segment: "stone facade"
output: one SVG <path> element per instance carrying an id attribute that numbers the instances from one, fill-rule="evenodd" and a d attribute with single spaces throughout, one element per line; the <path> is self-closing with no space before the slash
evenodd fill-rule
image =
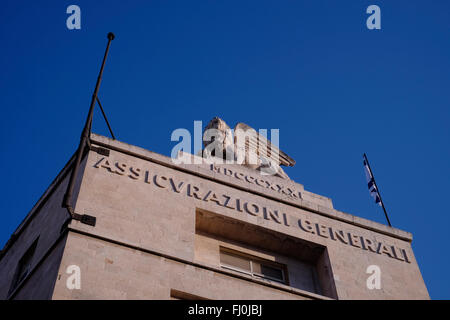
<path id="1" fill-rule="evenodd" d="M 262 176 L 254 170 L 241 166 L 212 163 L 190 164 L 174 164 L 170 158 L 92 133 L 92 145 L 110 150 L 109 157 L 90 150 L 84 161 L 77 186 L 75 213 L 96 216 L 96 225 L 92 226 L 73 220 L 67 221 L 67 211 L 61 207 L 70 162 L 18 230 L 16 238 L 7 245 L 0 261 L 0 299 L 173 299 L 191 297 L 210 299 L 430 299 L 411 247 L 412 235 L 407 232 L 363 219 L 334 209 L 330 199 L 307 191 L 300 184 L 273 176 Z M 287 282 L 283 283 L 222 267 L 220 255 L 222 248 L 236 251 L 248 256 L 284 266 Z M 33 259 L 32 271 L 13 293 L 9 292 L 19 260 L 38 235 L 39 239 Z M 365 272 L 370 265 L 378 266 L 381 272 L 381 289 L 369 289 L 365 283 L 370 275 Z M 77 265 L 81 273 L 81 289 L 67 288 L 67 267 Z M 179 158 L 194 156 L 183 154 Z"/>

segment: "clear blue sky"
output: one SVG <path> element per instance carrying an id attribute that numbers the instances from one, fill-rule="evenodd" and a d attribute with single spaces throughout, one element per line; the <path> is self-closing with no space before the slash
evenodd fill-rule
<path id="1" fill-rule="evenodd" d="M 2 169 L 0 243 L 1 248 L 76 149 L 91 98 L 109 30 L 115 34 L 99 95 L 118 139 L 168 156 L 175 143 L 170 141 L 171 132 L 178 127 L 193 130 L 193 120 L 209 121 L 216 114 L 233 126 L 239 121 L 256 128 L 280 128 L 280 147 L 298 162 L 296 166 L 286 170 L 292 179 L 304 185 L 307 190 L 333 198 L 334 208 L 385 224 L 383 212 L 370 198 L 363 171 L 362 154 L 367 153 L 393 225 L 414 234 L 413 248 L 431 297 L 435 299 L 450 298 L 449 258 L 450 103 L 450 1 L 126 1 L 2 1 L 0 12 L 0 60 L 1 152 L 0 165 Z M 81 7 L 81 30 L 67 30 L 66 25 L 66 7 L 75 3 Z M 381 7 L 381 30 L 367 30 L 365 9 L 373 3 Z M 109 135 L 97 109 L 94 121 L 94 132 Z"/>

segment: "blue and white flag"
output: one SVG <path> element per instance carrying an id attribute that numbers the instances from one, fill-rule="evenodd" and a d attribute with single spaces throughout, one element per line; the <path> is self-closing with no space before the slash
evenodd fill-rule
<path id="1" fill-rule="evenodd" d="M 367 181 L 370 194 L 378 205 L 382 206 L 381 198 L 374 181 L 374 178 L 367 161 L 365 157 L 363 162 Z"/>

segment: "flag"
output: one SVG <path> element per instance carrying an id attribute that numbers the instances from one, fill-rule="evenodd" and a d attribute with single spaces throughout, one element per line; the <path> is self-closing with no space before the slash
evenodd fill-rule
<path id="1" fill-rule="evenodd" d="M 364 161 L 363 161 L 368 187 L 370 194 L 378 205 L 383 206 L 379 192 L 375 184 L 374 178 L 368 163 L 367 159 L 364 157 Z"/>

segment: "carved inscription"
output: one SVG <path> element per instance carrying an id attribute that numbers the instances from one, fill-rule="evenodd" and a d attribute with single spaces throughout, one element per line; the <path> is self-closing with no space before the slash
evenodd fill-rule
<path id="1" fill-rule="evenodd" d="M 133 180 L 140 180 L 161 189 L 166 189 L 177 194 L 184 195 L 199 201 L 211 202 L 216 205 L 241 212 L 253 216 L 257 216 L 277 224 L 298 228 L 308 234 L 316 235 L 320 237 L 327 238 L 340 243 L 346 245 L 401 261 L 409 263 L 411 262 L 406 250 L 383 242 L 368 239 L 352 232 L 341 230 L 322 224 L 313 222 L 307 218 L 298 218 L 285 212 L 250 201 L 238 198 L 209 189 L 201 188 L 193 183 L 178 180 L 166 174 L 151 173 L 150 171 L 128 165 L 122 162 L 112 160 L 111 158 L 104 157 L 94 164 L 94 168 L 103 169 L 110 173 L 128 177 Z"/>
<path id="2" fill-rule="evenodd" d="M 238 180 L 244 181 L 250 184 L 258 185 L 258 186 L 269 189 L 269 190 L 277 192 L 281 194 L 289 197 L 296 200 L 301 199 L 301 192 L 300 192 L 292 187 L 286 187 L 286 186 L 263 179 L 261 176 L 257 177 L 246 174 L 241 172 L 218 166 L 214 164 L 210 164 L 210 169 L 214 172 L 222 174 L 226 176 L 233 177 Z"/>

